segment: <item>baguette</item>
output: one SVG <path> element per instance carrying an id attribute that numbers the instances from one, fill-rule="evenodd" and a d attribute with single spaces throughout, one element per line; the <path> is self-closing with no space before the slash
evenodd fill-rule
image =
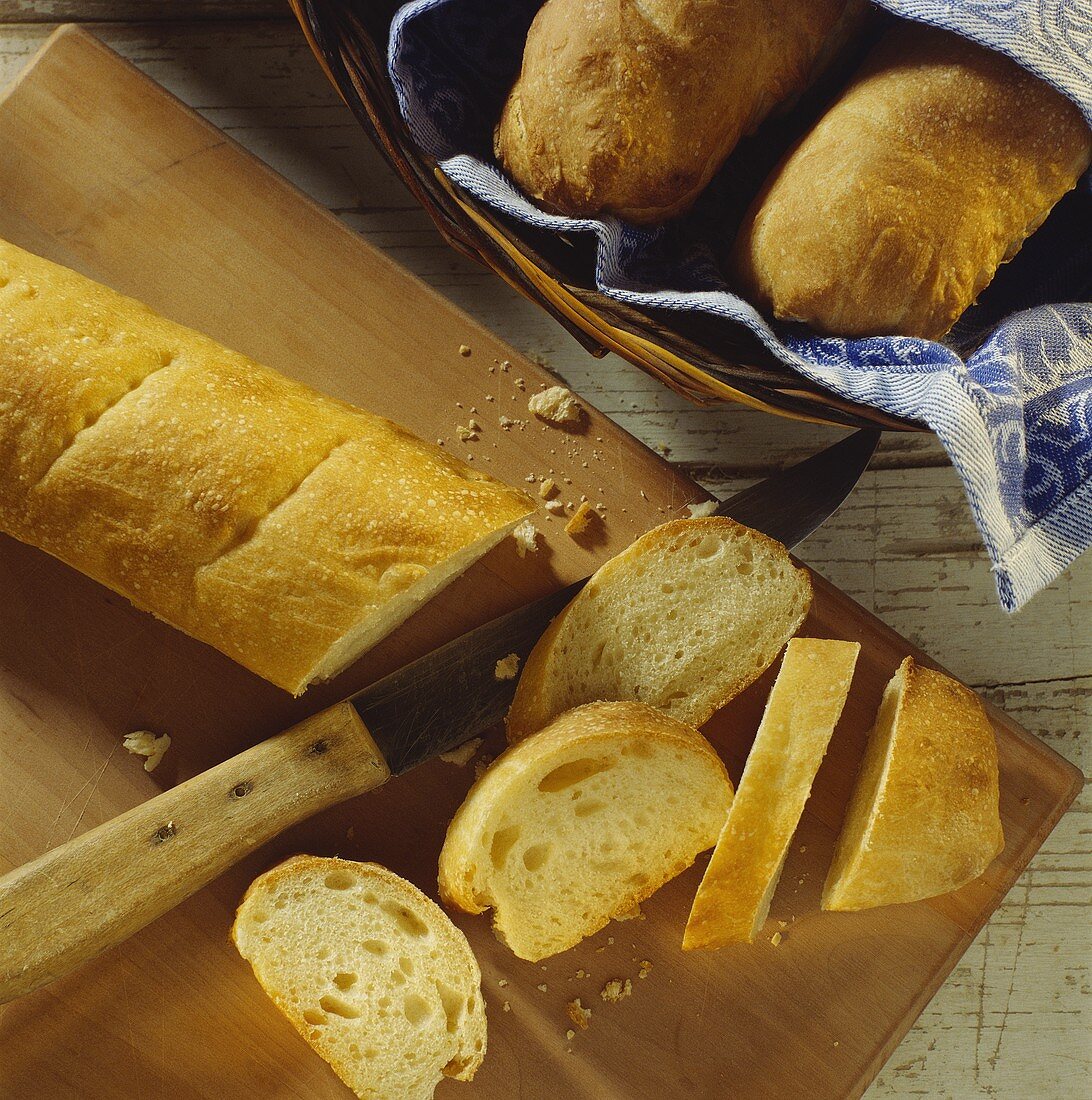
<path id="1" fill-rule="evenodd" d="M 529 497 L 471 469 L 388 421 L 317 393 L 68 269 L 0 241 L 0 530 L 46 551 L 295 695 L 314 680 L 332 677 L 407 618 L 420 604 L 486 552 L 534 508 Z"/>
<path id="2" fill-rule="evenodd" d="M 953 891 L 981 875 L 1005 845 L 999 810 L 999 771 L 995 735 L 976 693 L 941 673 L 917 666 L 908 656 L 888 684 L 870 738 L 823 891 L 822 908 L 829 910 L 857 910 L 882 905 L 915 901 Z"/>
<path id="3" fill-rule="evenodd" d="M 437 905 L 411 884 L 380 865 L 304 855 L 290 858 L 258 878 L 247 891 L 232 927 L 232 939 L 268 995 L 296 1029 L 357 1096 L 369 1100 L 429 1100 L 444 1075 L 469 1082 L 483 1059 L 487 1042 L 480 969 L 464 935 Z"/>
<path id="4" fill-rule="evenodd" d="M 700 726 L 762 673 L 804 621 L 812 597 L 808 572 L 795 567 L 783 545 L 721 516 L 671 521 L 645 534 L 600 569 L 543 634 L 525 663 L 507 719 L 508 740 L 517 741 L 572 707 L 596 700 L 637 700 L 655 707 L 692 726 Z"/>
<path id="5" fill-rule="evenodd" d="M 566 950 L 628 911 L 690 865 L 699 852 L 713 845 L 732 799 L 732 787 L 723 764 L 711 746 L 696 730 L 640 703 L 595 703 L 574 709 L 502 754 L 475 784 L 449 826 L 439 861 L 439 891 L 446 904 L 475 914 L 492 907 L 494 932 L 520 958 L 536 961 Z"/>
<path id="6" fill-rule="evenodd" d="M 847 336 L 891 334 L 938 338 L 944 335 L 1066 192 L 1073 188 L 1092 157 L 1092 136 L 1075 104 L 1006 57 L 933 27 L 901 22 L 885 35 L 841 97 L 773 173 L 741 225 L 731 263 L 748 298 L 780 318 L 804 322 L 819 332 Z"/>
<path id="7" fill-rule="evenodd" d="M 735 798 L 696 895 L 683 938 L 683 950 L 721 947 L 731 942 L 752 942 L 765 923 L 789 846 L 848 693 L 860 647 L 856 642 L 795 638 L 788 643 L 779 673 L 771 692 Z"/>
<path id="8" fill-rule="evenodd" d="M 547 0 L 529 29 L 519 76 L 508 97 L 495 136 L 495 155 L 524 191 L 548 208 L 575 216 L 608 212 L 631 222 L 654 224 L 687 211 L 740 139 L 754 130 L 775 106 L 799 93 L 860 17 L 864 4 L 853 0 Z"/>

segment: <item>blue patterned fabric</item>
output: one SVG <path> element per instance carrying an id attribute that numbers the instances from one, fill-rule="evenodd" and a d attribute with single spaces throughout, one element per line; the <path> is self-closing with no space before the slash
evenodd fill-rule
<path id="1" fill-rule="evenodd" d="M 597 284 L 604 293 L 634 306 L 704 313 L 748 330 L 781 361 L 843 397 L 925 423 L 936 432 L 959 474 L 994 568 L 1001 605 L 1013 611 L 1060 574 L 1092 541 L 1092 189 L 1092 177 L 1086 176 L 961 320 L 945 344 L 900 336 L 849 340 L 815 337 L 799 326 L 772 324 L 725 285 L 711 247 L 733 202 L 721 174 L 688 218 L 650 231 L 609 219 L 576 219 L 547 214 L 533 206 L 500 172 L 491 158 L 491 132 L 518 67 L 523 39 L 541 0 L 413 0 L 398 11 L 392 26 L 387 62 L 401 108 L 416 141 L 456 183 L 496 209 L 534 227 L 561 232 L 595 234 Z M 1092 126 L 1092 0 L 878 0 L 879 5 L 898 15 L 949 29 L 1010 56 L 1074 100 Z"/>

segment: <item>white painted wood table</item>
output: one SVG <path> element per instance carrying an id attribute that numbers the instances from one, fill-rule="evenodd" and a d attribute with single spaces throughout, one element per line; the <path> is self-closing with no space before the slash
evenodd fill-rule
<path id="1" fill-rule="evenodd" d="M 734 407 L 695 408 L 620 359 L 593 360 L 545 314 L 446 246 L 332 92 L 283 6 L 270 0 L 0 0 L 0 86 L 13 77 L 61 19 L 87 20 L 104 40 L 399 261 L 520 348 L 541 359 L 593 403 L 718 493 L 730 492 L 837 437 L 836 430 L 803 425 Z M 1086 764 L 1092 739 L 1092 559 L 1085 558 L 1015 617 L 1000 611 L 990 570 L 956 477 L 936 441 L 927 435 L 887 435 L 871 468 L 847 505 L 799 550 L 803 558 L 1077 764 Z M 868 1094 L 871 1099 L 902 1097 L 1015 1100 L 1087 1096 L 1092 1065 L 1092 825 L 1092 801 L 1086 789 L 890 1061 Z"/>

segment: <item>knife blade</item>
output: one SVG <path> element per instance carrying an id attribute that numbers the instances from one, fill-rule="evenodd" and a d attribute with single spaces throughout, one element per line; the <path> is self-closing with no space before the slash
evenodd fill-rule
<path id="1" fill-rule="evenodd" d="M 501 720 L 513 695 L 516 681 L 495 678 L 496 661 L 514 652 L 524 661 L 548 623 L 586 582 L 582 580 L 468 633 L 356 694 L 65 843 L 0 878 L 0 1004 L 38 989 L 128 938 L 286 828 L 329 807 L 378 787 L 390 777 L 483 733 Z M 716 510 L 793 545 L 836 510 L 866 466 L 879 433 L 864 431 L 724 502 Z"/>
<path id="2" fill-rule="evenodd" d="M 393 775 L 399 775 L 431 757 L 450 750 L 494 727 L 502 720 L 514 695 L 516 680 L 498 680 L 494 673 L 496 662 L 515 652 L 521 667 L 549 623 L 589 580 L 585 578 L 468 632 L 371 685 L 349 699 L 381 751 Z M 863 472 L 878 442 L 879 432 L 865 428 L 822 451 L 722 501 L 714 512 L 769 535 L 792 549 L 817 528 L 843 503 Z"/>

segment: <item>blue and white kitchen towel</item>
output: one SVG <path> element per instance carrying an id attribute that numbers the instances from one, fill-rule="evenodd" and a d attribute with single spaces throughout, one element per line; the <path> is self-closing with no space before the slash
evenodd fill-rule
<path id="1" fill-rule="evenodd" d="M 452 180 L 498 210 L 536 227 L 597 236 L 596 279 L 603 293 L 636 306 L 705 313 L 749 330 L 784 363 L 841 396 L 925 423 L 935 431 L 960 475 L 995 572 L 1001 604 L 1013 611 L 1057 577 L 1092 541 L 1092 310 L 1088 290 L 1092 277 L 1092 176 L 1087 176 L 993 283 L 961 326 L 976 349 L 965 360 L 944 344 L 905 336 L 856 339 L 817 338 L 790 326 L 770 325 L 752 306 L 728 290 L 707 248 L 678 224 L 649 231 L 611 219 L 575 219 L 545 214 L 523 197 L 490 160 L 492 128 L 518 65 L 526 30 L 541 0 L 412 0 L 399 10 L 392 25 L 388 61 L 398 100 L 415 139 Z M 1080 0 L 876 0 L 894 14 L 947 28 L 1012 57 L 1074 100 L 1092 126 L 1092 1 Z"/>

